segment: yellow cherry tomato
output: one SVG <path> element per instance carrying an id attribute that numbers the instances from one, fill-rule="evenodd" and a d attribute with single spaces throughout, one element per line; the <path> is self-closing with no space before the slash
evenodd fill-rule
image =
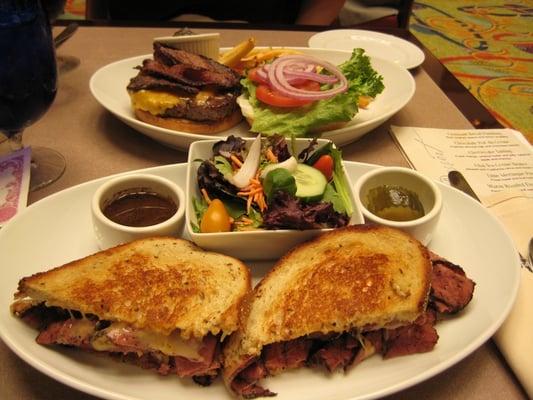
<path id="1" fill-rule="evenodd" d="M 215 199 L 211 201 L 211 202 L 207 210 L 204 214 L 201 221 L 200 227 L 201 233 L 228 232 L 231 228 L 231 224 L 230 217 L 223 203 L 219 199 Z"/>

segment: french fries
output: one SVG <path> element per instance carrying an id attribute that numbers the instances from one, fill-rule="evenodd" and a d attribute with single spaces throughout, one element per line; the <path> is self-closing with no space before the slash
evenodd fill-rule
<path id="1" fill-rule="evenodd" d="M 274 49 L 268 48 L 270 49 L 258 50 L 254 53 L 253 51 L 249 53 L 246 57 L 241 58 L 241 61 L 247 63 L 251 62 L 255 65 L 268 60 L 278 57 L 282 55 L 291 54 L 300 54 L 302 53 L 295 50 L 282 48 Z"/>
<path id="2" fill-rule="evenodd" d="M 243 57 L 247 55 L 255 46 L 255 38 L 251 37 L 246 40 L 240 43 L 227 52 L 222 54 L 219 58 L 219 62 L 229 67 L 233 67 L 237 65 Z"/>
<path id="3" fill-rule="evenodd" d="M 255 38 L 251 37 L 246 40 L 238 44 L 228 51 L 220 55 L 219 60 L 220 63 L 240 71 L 247 69 L 253 68 L 264 62 L 283 55 L 290 54 L 301 54 L 301 52 L 292 49 L 280 48 L 275 49 L 271 48 L 259 49 L 255 48 Z"/>

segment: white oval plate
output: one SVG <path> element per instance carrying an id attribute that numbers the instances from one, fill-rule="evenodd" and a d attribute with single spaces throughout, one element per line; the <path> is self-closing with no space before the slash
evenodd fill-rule
<path id="1" fill-rule="evenodd" d="M 136 130 L 170 147 L 183 150 L 187 150 L 190 143 L 197 140 L 210 139 L 219 139 L 232 134 L 238 136 L 256 136 L 249 132 L 249 127 L 247 123 L 243 122 L 237 126 L 219 134 L 209 135 L 195 134 L 162 128 L 148 124 L 135 118 L 126 88 L 130 80 L 138 72 L 134 67 L 142 64 L 142 60 L 152 57 L 148 54 L 119 61 L 106 65 L 94 73 L 90 80 L 90 89 L 92 94 L 101 105 L 121 120 Z M 345 145 L 354 141 L 383 123 L 407 104 L 415 92 L 415 81 L 409 72 L 398 66 L 383 59 L 372 59 L 372 65 L 384 78 L 385 90 L 365 109 L 361 109 L 354 119 L 343 127 L 323 134 L 323 138 L 330 139 L 338 146 Z M 292 48 L 331 62 L 338 65 L 350 57 L 351 52 L 337 50 L 300 48 Z"/>
<path id="2" fill-rule="evenodd" d="M 478 203 L 462 193 L 440 183 L 443 196 L 443 210 L 437 231 L 429 247 L 434 251 L 463 266 L 467 274 L 477 283 L 473 299 L 465 311 L 440 323 L 436 327 L 440 338 L 434 351 L 386 360 L 375 355 L 344 374 L 329 374 L 304 368 L 286 373 L 268 380 L 267 387 L 278 394 L 277 399 L 336 400 L 377 398 L 399 391 L 431 377 L 451 366 L 470 354 L 490 338 L 506 317 L 516 297 L 520 274 L 520 266 L 517 252 L 501 224 Z M 35 340 L 37 333 L 20 320 L 12 316 L 9 310 L 18 282 L 21 278 L 85 256 L 98 250 L 91 223 L 90 200 L 96 189 L 111 177 L 107 177 L 79 185 L 47 197 L 25 209 L 0 230 L 1 277 L 0 282 L 0 338 L 18 355 L 36 369 L 65 384 L 93 395 L 109 399 L 132 400 L 165 400 L 188 399 L 205 400 L 234 399 L 225 389 L 220 379 L 208 388 L 199 387 L 190 380 L 171 376 L 158 376 L 155 372 L 118 362 L 107 356 L 58 347 L 38 345 Z M 184 189 L 186 184 L 186 163 L 152 168 L 136 172 L 150 173 L 173 180 Z M 353 183 L 365 172 L 377 166 L 346 161 L 347 172 Z M 256 282 L 272 264 L 268 263 L 249 263 Z"/>
<path id="3" fill-rule="evenodd" d="M 371 57 L 384 59 L 403 67 L 409 69 L 419 66 L 424 61 L 425 56 L 422 50 L 413 44 L 401 38 L 391 35 L 383 33 L 365 30 L 347 29 L 339 29 L 320 32 L 312 36 L 308 42 L 309 47 L 313 48 L 334 49 L 345 50 L 350 51 L 354 48 L 360 47 L 364 49 Z"/>

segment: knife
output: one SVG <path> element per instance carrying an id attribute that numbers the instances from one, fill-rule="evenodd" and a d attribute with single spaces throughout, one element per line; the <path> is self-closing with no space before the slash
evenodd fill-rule
<path id="1" fill-rule="evenodd" d="M 451 186 L 457 189 L 470 196 L 479 202 L 481 202 L 480 200 L 466 180 L 463 175 L 459 171 L 455 170 L 448 171 L 448 178 Z"/>
<path id="2" fill-rule="evenodd" d="M 480 199 L 478 197 L 473 190 L 464 177 L 459 171 L 455 170 L 448 171 L 448 178 L 451 186 L 457 189 L 470 196 L 476 200 L 481 203 Z M 531 272 L 533 272 L 533 238 L 531 238 L 529 243 L 528 256 L 526 257 L 519 253 L 519 257 L 523 268 L 527 268 Z"/>
<path id="3" fill-rule="evenodd" d="M 79 24 L 75 22 L 72 22 L 55 37 L 54 38 L 54 45 L 56 49 L 59 47 L 74 34 L 77 30 L 79 26 Z"/>
<path id="4" fill-rule="evenodd" d="M 529 239 L 528 248 L 528 254 L 525 256 L 519 253 L 521 263 L 522 267 L 527 269 L 529 272 L 533 273 L 533 237 Z"/>

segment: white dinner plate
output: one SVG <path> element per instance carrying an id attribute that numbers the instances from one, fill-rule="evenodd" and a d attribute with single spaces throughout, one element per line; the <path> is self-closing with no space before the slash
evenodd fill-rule
<path id="1" fill-rule="evenodd" d="M 520 268 L 517 253 L 500 223 L 479 204 L 457 190 L 441 184 L 444 203 L 441 220 L 430 248 L 450 260 L 463 266 L 467 274 L 477 283 L 473 299 L 463 312 L 437 324 L 439 339 L 434 351 L 386 360 L 378 356 L 371 357 L 345 374 L 329 374 L 304 368 L 269 379 L 265 386 L 278 394 L 278 399 L 327 399 L 331 400 L 376 398 L 393 393 L 422 381 L 446 369 L 465 357 L 489 339 L 503 321 L 512 306 L 518 288 Z M 220 379 L 208 388 L 199 387 L 190 380 L 171 376 L 158 376 L 155 372 L 118 362 L 104 355 L 57 347 L 38 345 L 35 340 L 37 332 L 10 314 L 9 307 L 20 278 L 83 257 L 98 250 L 91 224 L 90 200 L 95 190 L 110 177 L 82 184 L 52 195 L 32 205 L 20 213 L 0 231 L 0 253 L 2 257 L 0 287 L 0 336 L 9 347 L 30 365 L 57 380 L 87 393 L 105 398 L 126 400 L 231 399 Z M 142 171 L 172 179 L 185 188 L 186 164 L 150 168 Z M 347 161 L 346 167 L 352 181 L 375 166 Z M 250 263 L 255 279 L 263 275 L 271 264 Z"/>
<path id="2" fill-rule="evenodd" d="M 364 49 L 372 57 L 384 59 L 408 69 L 414 68 L 422 64 L 425 58 L 423 51 L 415 45 L 401 38 L 387 34 L 373 31 L 350 29 L 339 29 L 320 32 L 312 36 L 308 42 L 309 47 L 314 48 L 349 50 L 359 47 Z"/>
<path id="3" fill-rule="evenodd" d="M 101 68 L 92 75 L 90 82 L 90 89 L 93 95 L 102 106 L 131 127 L 144 134 L 168 146 L 186 151 L 190 143 L 196 140 L 221 138 L 232 134 L 238 136 L 256 136 L 249 132 L 249 125 L 244 121 L 237 126 L 219 134 L 210 135 L 194 134 L 162 128 L 148 124 L 135 118 L 126 88 L 131 78 L 139 72 L 134 67 L 142 64 L 142 60 L 153 57 L 148 54 L 111 63 Z M 341 128 L 324 133 L 321 137 L 330 139 L 339 146 L 345 145 L 356 140 L 381 124 L 405 106 L 414 94 L 415 88 L 415 81 L 409 72 L 395 64 L 381 59 L 372 59 L 372 65 L 384 78 L 385 90 L 365 109 L 361 109 L 352 121 Z M 350 57 L 351 52 L 338 50 L 301 48 L 291 47 L 305 53 L 331 62 L 336 65 L 341 63 Z"/>

